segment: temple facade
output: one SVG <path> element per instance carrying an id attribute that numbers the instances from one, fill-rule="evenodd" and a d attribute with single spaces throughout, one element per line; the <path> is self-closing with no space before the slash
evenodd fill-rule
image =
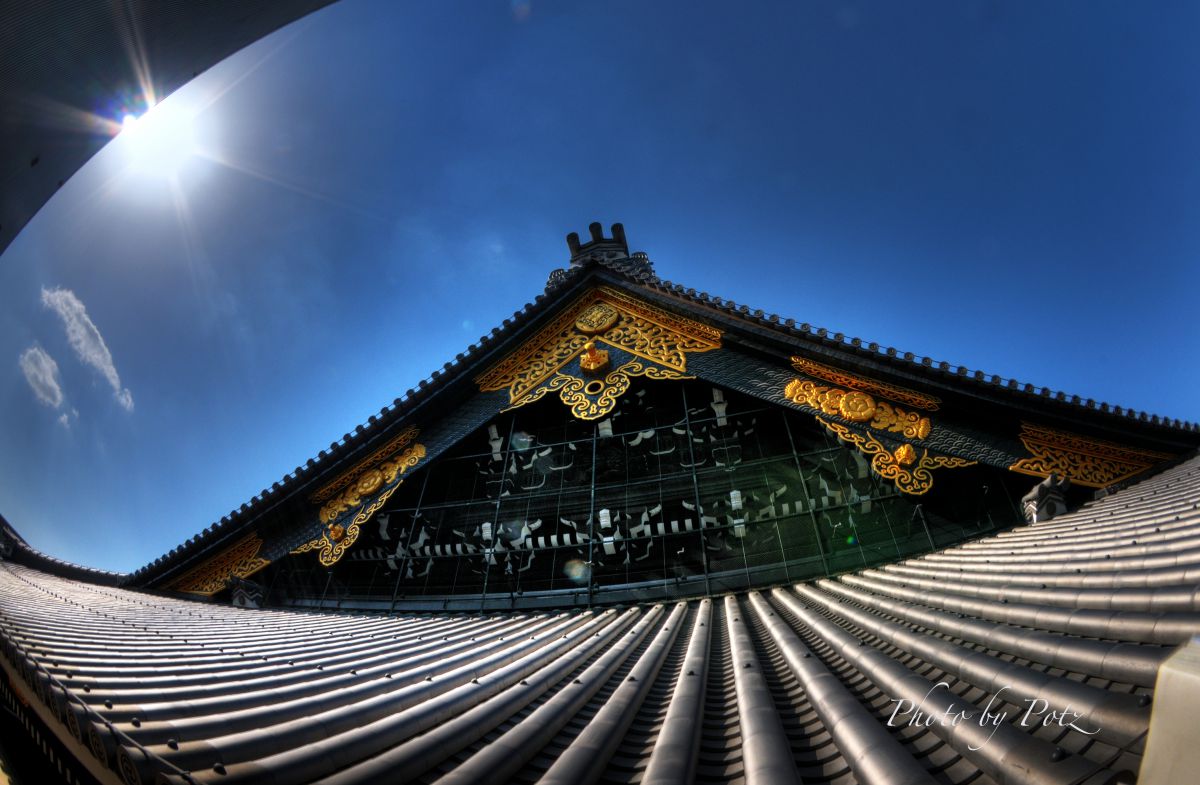
<path id="1" fill-rule="evenodd" d="M 272 605 L 358 609 L 489 610 L 696 597 L 830 575 L 885 563 L 1013 526 L 1026 518 L 1021 499 L 1041 477 L 1065 480 L 1064 493 L 1077 503 L 1194 449 L 1200 436 L 1193 427 L 990 377 L 769 315 L 658 279 L 646 253 L 630 254 L 621 224 L 608 237 L 596 223 L 587 242 L 568 237 L 569 267 L 551 272 L 546 291 L 467 353 L 246 506 L 132 577 L 131 584 L 189 595 L 226 597 L 236 579 L 256 582 Z"/>
<path id="2" fill-rule="evenodd" d="M 995 783 L 1133 782 L 1143 767 L 1159 669 L 1200 627 L 1200 428 L 938 362 L 758 311 L 660 279 L 646 253 L 630 253 L 622 226 L 591 225 L 588 240 L 568 235 L 569 264 L 550 273 L 545 292 L 445 367 L 242 507 L 139 571 L 123 576 L 60 563 L 32 550 L 7 523 L 0 531 L 0 621 L 8 702 L 45 735 L 81 782 L 470 782 L 477 781 Z"/>

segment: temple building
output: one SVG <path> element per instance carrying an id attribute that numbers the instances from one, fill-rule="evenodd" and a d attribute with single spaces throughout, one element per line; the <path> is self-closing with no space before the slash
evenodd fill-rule
<path id="1" fill-rule="evenodd" d="M 70 782 L 130 783 L 584 782 L 907 783 L 1185 783 L 1198 764 L 1179 719 L 1200 695 L 1183 662 L 1200 624 L 1200 428 L 938 362 L 766 313 L 660 279 L 646 253 L 630 253 L 622 225 L 592 225 L 587 240 L 568 235 L 569 261 L 524 308 L 418 386 L 229 515 L 137 572 L 115 575 L 57 561 L 29 547 L 11 525 L 0 526 L 0 694 L 51 766 Z"/>

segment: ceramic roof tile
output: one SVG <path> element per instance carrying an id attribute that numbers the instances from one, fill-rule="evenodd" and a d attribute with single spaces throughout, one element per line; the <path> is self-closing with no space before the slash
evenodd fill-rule
<path id="1" fill-rule="evenodd" d="M 1138 771 L 1154 698 L 1155 673 L 1166 656 L 1200 630 L 1200 456 L 1065 515 L 883 567 L 766 591 L 666 604 L 485 615 L 407 613 L 394 616 L 239 609 L 83 583 L 0 561 L 0 636 L 4 666 L 27 696 L 47 707 L 57 731 L 127 782 L 254 782 L 269 774 L 272 782 L 476 781 L 485 774 L 501 780 L 661 782 L 681 775 L 699 783 L 738 780 L 886 783 L 1007 782 L 1018 768 L 1031 783 L 1103 782 L 1121 771 Z M 942 717 L 982 709 L 991 698 L 1004 719 L 996 725 L 910 722 L 901 700 Z M 1069 707 L 1076 726 L 1055 724 L 1048 712 Z M 1032 721 L 1022 713 L 1033 700 L 1045 702 Z"/>

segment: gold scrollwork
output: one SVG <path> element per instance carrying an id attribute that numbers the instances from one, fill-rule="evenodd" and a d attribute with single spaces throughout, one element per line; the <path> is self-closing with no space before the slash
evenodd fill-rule
<path id="1" fill-rule="evenodd" d="M 658 380 L 692 378 L 658 366 L 645 364 L 637 360 L 631 360 L 606 375 L 603 381 L 597 379 L 589 381 L 565 374 L 559 373 L 546 385 L 546 390 L 557 390 L 561 401 L 569 407 L 573 416 L 586 420 L 598 419 L 610 413 L 615 406 L 616 400 L 629 389 L 632 377 L 643 377 Z"/>
<path id="2" fill-rule="evenodd" d="M 426 447 L 418 443 L 374 466 L 360 464 L 355 484 L 321 507 L 319 517 L 324 527 L 321 535 L 294 549 L 291 554 L 299 554 L 314 550 L 319 550 L 318 558 L 323 566 L 333 566 L 356 541 L 362 527 L 377 512 L 403 482 L 401 475 L 418 464 L 426 455 Z M 361 507 L 348 524 L 343 525 L 342 514 L 356 507 Z"/>
<path id="3" fill-rule="evenodd" d="M 230 578 L 246 578 L 267 566 L 271 562 L 258 556 L 264 541 L 256 534 L 250 534 L 230 548 L 196 568 L 192 569 L 174 583 L 174 588 L 182 592 L 210 596 L 224 589 Z"/>
<path id="4" fill-rule="evenodd" d="M 797 371 L 844 387 L 869 393 L 930 411 L 938 411 L 942 399 L 921 392 L 855 375 L 830 366 L 797 356 L 791 356 L 791 363 Z"/>
<path id="5" fill-rule="evenodd" d="M 627 389 L 629 376 L 643 376 L 647 378 L 685 378 L 688 354 L 711 351 L 720 347 L 720 331 L 696 321 L 673 314 L 616 289 L 601 286 L 587 292 L 520 347 L 476 379 L 481 391 L 508 390 L 510 408 L 522 406 L 542 398 L 548 392 L 556 390 L 577 416 L 592 420 L 611 410 L 613 400 Z M 563 367 L 587 351 L 586 344 L 599 340 L 647 362 L 637 363 L 636 370 L 628 363 L 610 372 L 597 398 L 582 393 L 590 379 L 579 379 L 562 371 Z M 603 371 L 602 362 L 593 372 Z"/>
<path id="6" fill-rule="evenodd" d="M 1022 422 L 1020 439 L 1032 456 L 1020 460 L 1009 466 L 1009 470 L 1034 476 L 1045 477 L 1052 473 L 1083 486 L 1099 488 L 1114 484 L 1137 474 L 1172 456 L 1168 454 L 1127 448 L 1116 444 Z"/>
<path id="7" fill-rule="evenodd" d="M 413 440 L 419 434 L 419 429 L 415 426 L 409 426 L 383 446 L 361 461 L 354 467 L 323 487 L 311 497 L 311 501 L 318 503 L 324 503 L 351 483 L 357 481 L 364 470 L 374 466 L 397 452 Z"/>
<path id="8" fill-rule="evenodd" d="M 319 516 L 322 524 L 328 524 L 334 521 L 345 511 L 361 504 L 363 498 L 375 493 L 382 487 L 393 482 L 397 476 L 413 466 L 425 455 L 425 448 L 419 444 L 411 447 L 400 454 L 373 466 L 361 467 L 353 483 L 340 494 L 327 502 L 321 507 Z"/>
<path id="9" fill-rule="evenodd" d="M 925 439 L 933 429 L 929 418 L 896 407 L 884 401 L 877 401 L 865 392 L 844 390 L 833 387 L 821 386 L 809 380 L 794 379 L 785 387 L 784 396 L 795 403 L 809 406 L 826 414 L 838 415 L 852 422 L 865 423 L 875 429 L 900 434 L 909 439 Z"/>
<path id="10" fill-rule="evenodd" d="M 893 481 L 898 490 L 911 495 L 921 495 L 927 493 L 933 486 L 932 471 L 939 468 L 957 468 L 975 465 L 976 461 L 950 456 L 932 455 L 924 449 L 918 461 L 911 445 L 905 444 L 893 452 L 871 435 L 858 432 L 842 424 L 825 420 L 818 416 L 816 420 L 841 440 L 852 445 L 865 455 L 871 457 L 871 468 L 882 478 Z M 917 466 L 907 469 L 915 460 Z"/>

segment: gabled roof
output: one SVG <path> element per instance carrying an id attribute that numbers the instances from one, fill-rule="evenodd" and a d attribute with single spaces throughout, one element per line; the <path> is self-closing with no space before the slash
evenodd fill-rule
<path id="1" fill-rule="evenodd" d="M 298 501 L 394 436 L 416 418 L 475 391 L 474 377 L 510 352 L 588 286 L 600 284 L 618 287 L 661 307 L 721 328 L 727 344 L 786 361 L 789 354 L 806 356 L 844 368 L 859 368 L 878 378 L 909 386 L 918 385 L 999 407 L 1022 410 L 1095 429 L 1098 433 L 1131 435 L 1178 454 L 1200 445 L 1200 426 L 1127 409 L 937 361 L 771 314 L 659 278 L 645 253 L 628 253 L 622 226 L 614 224 L 612 238 L 604 238 L 599 224 L 591 225 L 592 240 L 581 244 L 573 234 L 567 238 L 573 256 L 569 268 L 552 271 L 544 291 L 429 377 L 283 478 L 175 549 L 129 575 L 127 583 L 151 586 L 195 563 L 196 558 L 236 541 L 257 521 L 271 515 L 297 512 Z"/>

